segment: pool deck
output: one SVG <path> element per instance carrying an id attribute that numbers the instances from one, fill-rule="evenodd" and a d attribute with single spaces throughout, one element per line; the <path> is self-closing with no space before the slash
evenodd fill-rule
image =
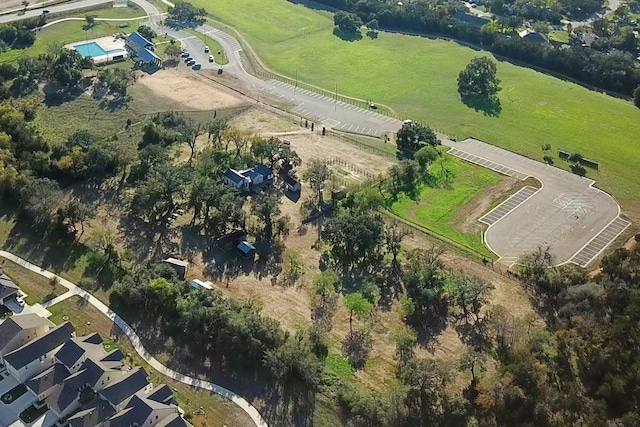
<path id="1" fill-rule="evenodd" d="M 70 49 L 74 49 L 75 46 L 82 45 L 94 42 L 100 46 L 108 54 L 97 56 L 92 57 L 95 63 L 107 62 L 117 55 L 122 55 L 127 58 L 127 53 L 125 47 L 125 40 L 111 36 L 76 42 L 65 45 L 64 47 Z"/>

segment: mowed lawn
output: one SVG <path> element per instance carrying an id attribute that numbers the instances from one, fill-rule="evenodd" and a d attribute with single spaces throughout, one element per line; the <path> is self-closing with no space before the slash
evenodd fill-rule
<path id="1" fill-rule="evenodd" d="M 463 245 L 490 259 L 496 256 L 483 244 L 481 233 L 474 234 L 461 231 L 457 221 L 465 216 L 458 213 L 464 210 L 466 205 L 489 187 L 496 185 L 500 179 L 498 174 L 490 170 L 466 163 L 456 158 L 446 155 L 442 166 L 439 161 L 431 167 L 437 176 L 441 177 L 443 167 L 451 173 L 452 178 L 449 185 L 442 185 L 438 187 L 430 187 L 424 184 L 419 188 L 420 196 L 415 202 L 402 192 L 398 198 L 390 207 L 390 211 L 398 215 Z"/>
<path id="2" fill-rule="evenodd" d="M 145 20 L 139 20 L 128 21 L 129 27 L 120 29 L 119 25 L 126 22 L 110 21 L 95 21 L 93 27 L 85 31 L 86 21 L 80 21 L 67 21 L 55 24 L 38 32 L 34 44 L 28 48 L 9 50 L 0 54 L 0 63 L 5 62 L 17 63 L 18 59 L 23 56 L 35 56 L 46 53 L 50 50 L 53 44 L 65 44 L 93 39 L 110 35 L 120 32 L 128 33 L 137 29 L 139 23 Z M 83 18 L 88 15 L 100 18 L 117 18 L 124 19 L 141 17 L 146 14 L 137 7 L 117 8 L 96 9 L 82 14 L 70 15 L 69 17 Z"/>
<path id="3" fill-rule="evenodd" d="M 539 160 L 543 157 L 542 144 L 551 144 L 556 164 L 566 168 L 567 164 L 557 159 L 557 149 L 577 152 L 600 162 L 600 172 L 588 170 L 589 177 L 597 180 L 600 187 L 613 193 L 626 209 L 640 209 L 640 144 L 637 137 L 640 132 L 640 112 L 631 102 L 614 98 L 530 69 L 498 60 L 498 73 L 503 88 L 499 95 L 502 109 L 499 117 L 489 117 L 464 105 L 457 94 L 457 75 L 473 57 L 490 54 L 465 47 L 452 41 L 380 32 L 377 39 L 368 38 L 363 30 L 362 40 L 349 42 L 332 35 L 333 26 L 332 15 L 283 0 L 219 0 L 212 7 L 207 0 L 191 0 L 195 4 L 204 7 L 216 18 L 235 27 L 271 69 L 289 76 L 297 75 L 300 80 L 331 89 L 337 84 L 339 92 L 389 105 L 403 117 L 418 120 L 458 138 L 472 136 Z"/>

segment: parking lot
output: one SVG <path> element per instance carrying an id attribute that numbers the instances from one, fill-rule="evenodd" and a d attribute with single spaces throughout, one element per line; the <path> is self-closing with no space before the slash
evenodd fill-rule
<path id="1" fill-rule="evenodd" d="M 540 247 L 549 246 L 554 257 L 554 265 L 572 262 L 584 267 L 592 262 L 629 226 L 629 222 L 619 217 L 620 209 L 616 201 L 608 194 L 594 187 L 594 181 L 502 149 L 474 139 L 468 139 L 462 142 L 444 141 L 444 145 L 451 146 L 450 154 L 522 180 L 528 177 L 534 177 L 542 183 L 542 188 L 535 192 L 523 189 L 480 219 L 490 225 L 485 232 L 485 244 L 500 257 L 500 261 L 507 265 L 517 262 L 523 255 Z"/>

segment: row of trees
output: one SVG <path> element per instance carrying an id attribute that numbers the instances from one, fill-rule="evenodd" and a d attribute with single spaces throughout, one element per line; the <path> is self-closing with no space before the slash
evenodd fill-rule
<path id="1" fill-rule="evenodd" d="M 454 20 L 454 16 L 461 8 L 424 0 L 420 0 L 399 6 L 395 3 L 382 0 L 319 0 L 319 2 L 353 14 L 354 16 L 341 14 L 336 24 L 352 28 L 357 25 L 374 20 L 382 28 L 412 32 L 442 35 L 480 45 L 497 54 L 565 75 L 587 84 L 604 89 L 618 92 L 630 96 L 636 87 L 640 85 L 640 71 L 635 62 L 635 55 L 623 51 L 602 52 L 578 46 L 561 49 L 553 45 L 540 45 L 526 41 L 503 30 L 511 28 L 514 32 L 522 23 L 522 17 L 516 15 L 512 16 L 514 22 L 501 21 L 488 24 L 481 28 Z M 501 6 L 511 3 L 498 0 L 489 6 L 498 10 Z M 591 10 L 585 5 L 569 8 L 573 11 Z M 546 6 L 538 8 L 546 13 Z"/>

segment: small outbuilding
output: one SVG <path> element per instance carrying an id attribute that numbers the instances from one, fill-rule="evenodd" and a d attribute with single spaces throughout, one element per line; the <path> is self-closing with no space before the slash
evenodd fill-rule
<path id="1" fill-rule="evenodd" d="M 173 258 L 168 258 L 162 261 L 166 263 L 172 267 L 177 273 L 180 278 L 184 280 L 186 273 L 188 266 L 189 262 Z"/>
<path id="2" fill-rule="evenodd" d="M 190 282 L 190 286 L 195 289 L 199 289 L 201 288 L 209 290 L 213 290 L 213 284 L 209 281 L 204 282 L 198 279 L 195 279 Z"/>
<path id="3" fill-rule="evenodd" d="M 254 246 L 245 240 L 245 241 L 240 242 L 237 246 L 238 254 L 244 258 L 247 259 L 253 259 L 255 256 L 256 250 L 255 246 Z"/>
<path id="4" fill-rule="evenodd" d="M 216 244 L 220 249 L 224 251 L 228 251 L 236 247 L 241 242 L 246 240 L 247 236 L 246 230 L 237 229 L 217 239 Z"/>
<path id="5" fill-rule="evenodd" d="M 284 175 L 283 179 L 285 183 L 287 191 L 293 192 L 296 193 L 301 191 L 301 186 L 299 181 L 298 181 L 293 177 L 287 174 L 288 175 Z"/>

